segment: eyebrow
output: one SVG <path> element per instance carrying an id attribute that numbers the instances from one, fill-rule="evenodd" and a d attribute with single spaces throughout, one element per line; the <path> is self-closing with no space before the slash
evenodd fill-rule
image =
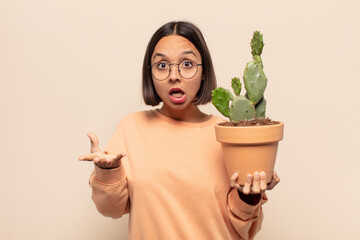
<path id="1" fill-rule="evenodd" d="M 184 56 L 186 54 L 192 54 L 196 57 L 197 57 L 194 52 L 190 50 L 191 51 L 185 51 L 183 52 Z"/>
<path id="2" fill-rule="evenodd" d="M 160 56 L 161 57 L 165 57 L 165 55 L 161 53 L 156 53 L 153 58 L 154 59 L 156 58 L 154 57 Z"/>
<path id="3" fill-rule="evenodd" d="M 193 51 L 189 50 L 190 51 L 183 51 L 182 54 L 184 55 L 188 54 L 192 54 L 196 57 L 197 57 L 195 53 Z M 156 59 L 154 58 L 158 56 L 162 57 L 166 57 L 166 55 L 162 53 L 156 53 L 153 58 L 154 59 Z"/>

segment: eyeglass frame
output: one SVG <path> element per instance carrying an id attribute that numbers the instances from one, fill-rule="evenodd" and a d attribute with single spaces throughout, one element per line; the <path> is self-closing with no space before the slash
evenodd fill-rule
<path id="1" fill-rule="evenodd" d="M 179 67 L 179 65 L 185 61 L 187 60 L 185 60 L 179 63 L 169 63 L 171 64 L 166 63 L 169 67 L 169 73 L 167 77 L 161 80 L 156 78 L 153 74 L 152 71 L 152 67 L 156 64 L 160 63 L 161 61 L 153 63 L 151 66 L 148 66 L 151 72 L 151 74 L 155 79 L 159 81 L 163 81 L 167 79 L 170 76 L 171 72 L 171 65 L 177 65 L 177 68 L 179 73 L 182 78 L 186 79 L 190 79 L 192 78 L 197 74 L 198 70 L 198 66 L 202 66 L 202 64 L 196 64 L 196 71 L 192 77 L 188 78 L 186 78 L 181 75 L 181 71 Z M 197 63 L 194 61 L 193 61 L 193 62 Z"/>

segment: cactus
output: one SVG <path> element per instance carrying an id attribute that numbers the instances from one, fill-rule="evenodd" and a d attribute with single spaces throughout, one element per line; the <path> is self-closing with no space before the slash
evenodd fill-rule
<path id="1" fill-rule="evenodd" d="M 247 64 L 244 73 L 243 79 L 246 92 L 244 96 L 240 95 L 241 89 L 241 83 L 238 77 L 232 78 L 231 85 L 236 97 L 229 90 L 219 87 L 212 91 L 212 103 L 219 111 L 222 114 L 226 117 L 230 118 L 230 121 L 248 120 L 256 118 L 265 118 L 266 106 L 266 101 L 263 96 L 267 83 L 267 79 L 263 70 L 263 63 L 260 56 L 262 52 L 264 44 L 263 41 L 263 36 L 259 31 L 255 31 L 250 44 L 252 50 L 253 60 Z M 231 100 L 231 105 L 229 106 Z"/>

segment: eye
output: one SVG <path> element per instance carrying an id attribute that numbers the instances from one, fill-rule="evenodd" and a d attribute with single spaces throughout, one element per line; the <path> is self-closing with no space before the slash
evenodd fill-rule
<path id="1" fill-rule="evenodd" d="M 155 65 L 157 65 L 157 69 L 161 70 L 166 69 L 167 69 L 168 65 L 164 62 L 160 62 Z"/>
<path id="2" fill-rule="evenodd" d="M 188 60 L 187 60 L 183 62 L 182 65 L 183 68 L 192 68 L 194 64 L 193 63 L 192 61 Z"/>

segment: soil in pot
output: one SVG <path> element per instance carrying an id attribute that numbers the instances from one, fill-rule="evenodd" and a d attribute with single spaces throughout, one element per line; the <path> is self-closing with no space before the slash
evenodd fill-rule
<path id="1" fill-rule="evenodd" d="M 230 126 L 234 127 L 238 126 L 240 127 L 253 126 L 260 126 L 271 125 L 280 124 L 280 122 L 278 121 L 274 121 L 269 118 L 254 118 L 256 119 L 249 120 L 245 120 L 229 122 L 225 122 L 218 124 L 221 126 Z"/>

